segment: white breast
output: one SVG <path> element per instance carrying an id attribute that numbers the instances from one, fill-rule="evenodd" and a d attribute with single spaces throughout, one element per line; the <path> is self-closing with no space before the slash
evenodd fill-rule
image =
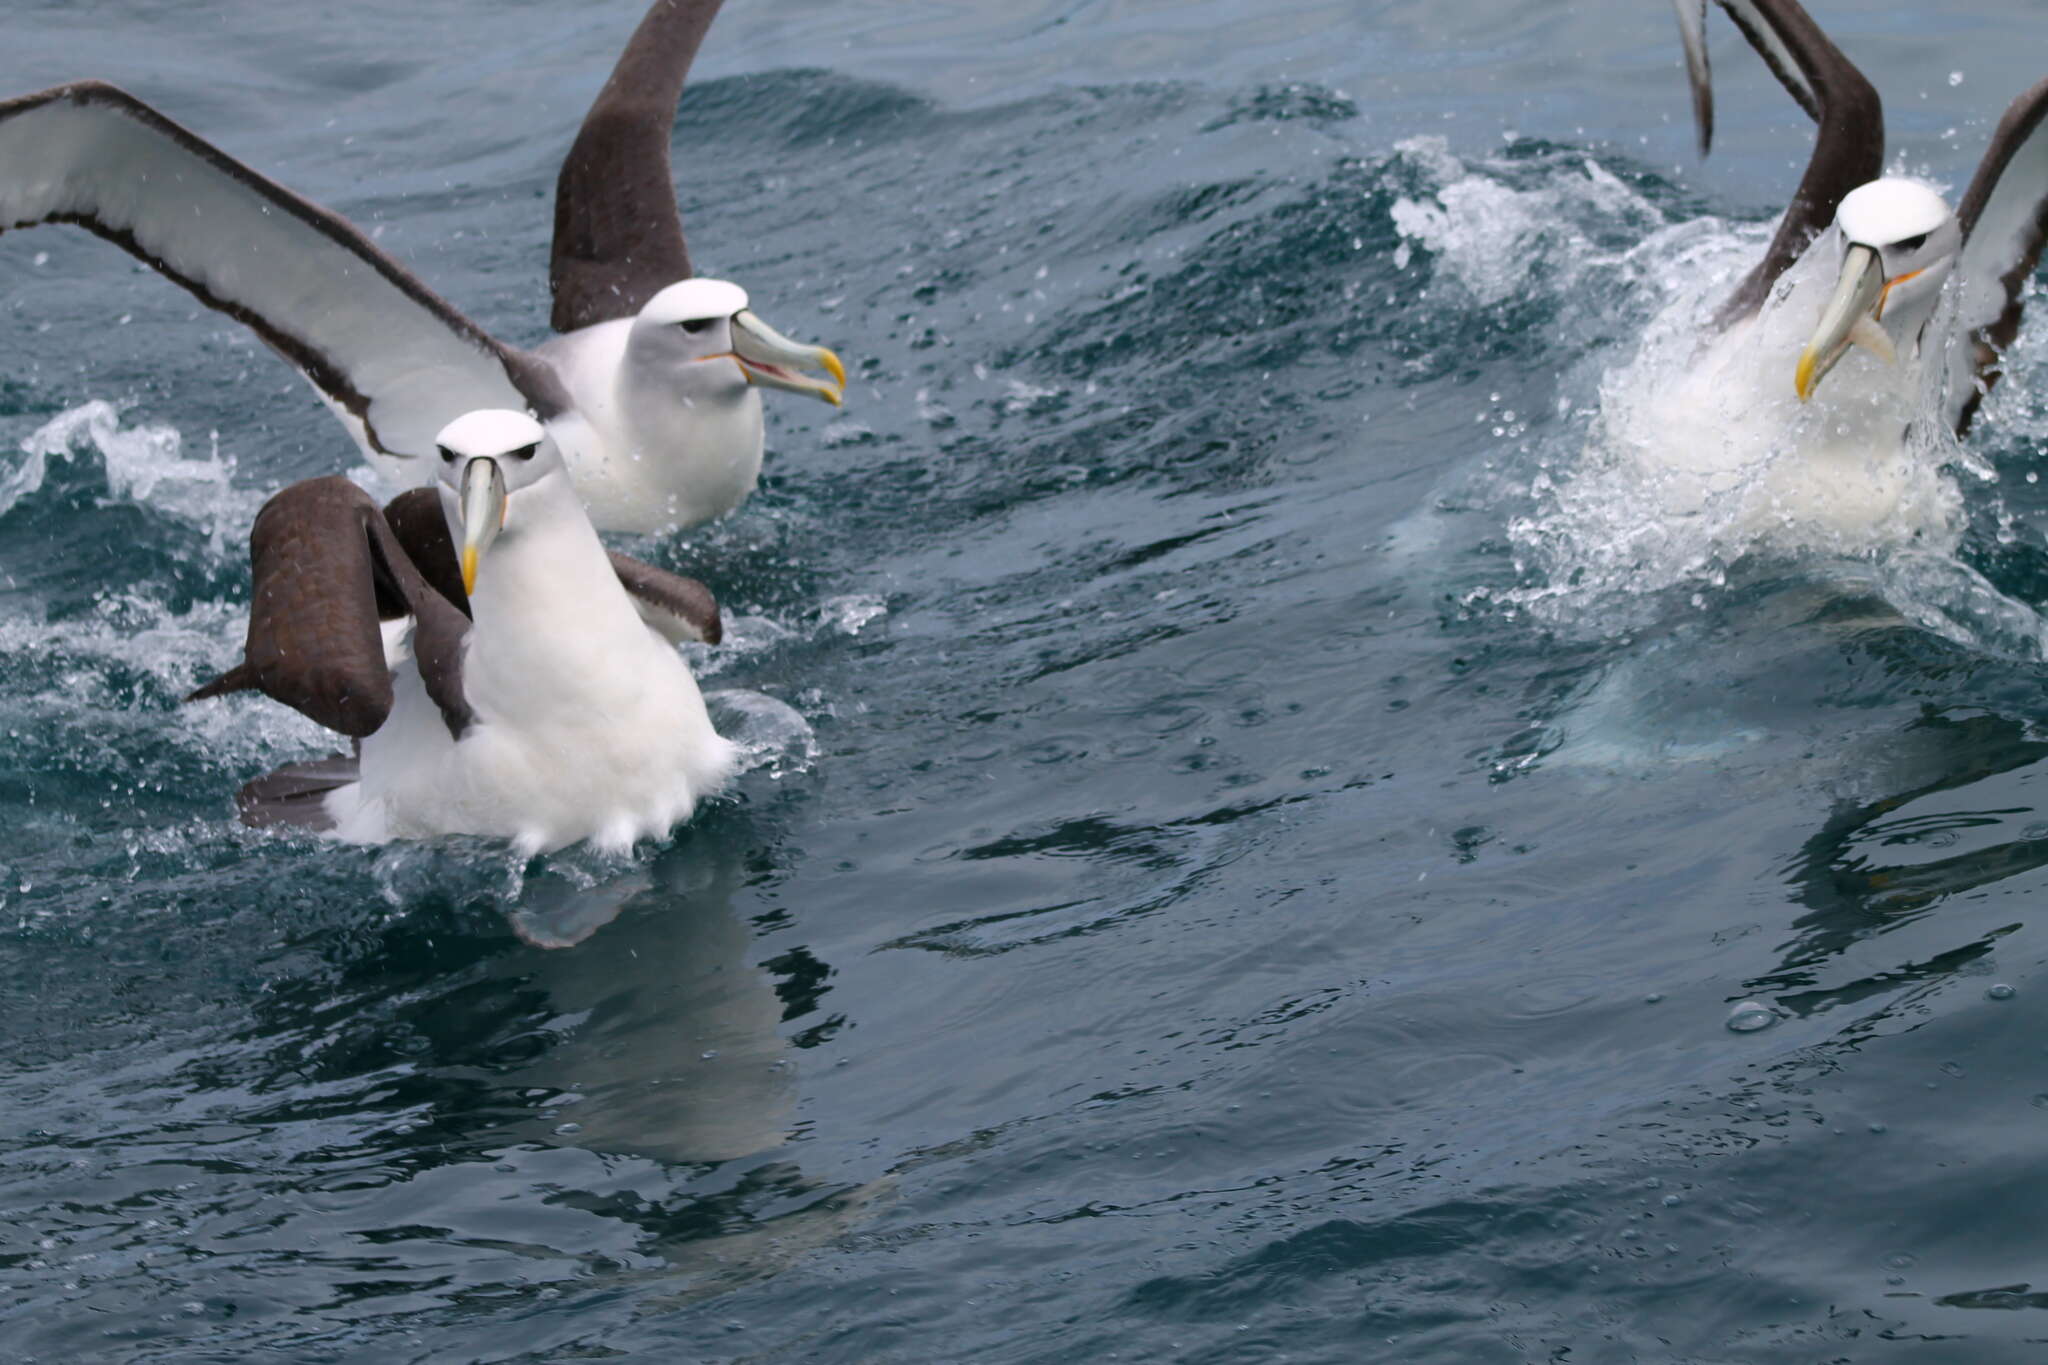
<path id="1" fill-rule="evenodd" d="M 631 320 L 604 323 L 550 340 L 536 351 L 555 366 L 575 403 L 575 412 L 552 427 L 593 523 L 607 530 L 642 533 L 695 525 L 727 513 L 750 495 L 759 480 L 764 444 L 764 422 L 759 393 L 746 383 L 736 361 L 705 361 L 634 384 L 625 364 Z"/>

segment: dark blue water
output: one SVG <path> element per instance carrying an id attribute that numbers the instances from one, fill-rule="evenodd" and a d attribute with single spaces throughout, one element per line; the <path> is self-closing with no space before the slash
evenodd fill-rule
<path id="1" fill-rule="evenodd" d="M 2047 333 L 2037 326 L 1963 461 L 1929 457 L 1927 517 L 1851 544 L 1802 544 L 1672 517 L 1603 461 L 1599 422 L 1645 373 L 1637 342 L 1757 250 L 1807 147 L 1807 127 L 1717 18 L 1724 126 L 1713 162 L 1693 163 L 1670 17 L 1660 5 L 1034 3 L 837 6 L 774 0 L 721 17 L 676 129 L 686 219 L 699 268 L 741 279 L 776 327 L 838 346 L 856 379 L 846 412 L 776 402 L 763 491 L 723 524 L 639 547 L 714 584 L 737 628 L 698 664 L 759 766 L 668 845 L 616 863 L 574 853 L 526 868 L 486 844 L 353 850 L 238 830 L 236 783 L 320 743 L 308 724 L 263 704 L 176 706 L 241 639 L 247 521 L 269 489 L 350 459 L 342 432 L 261 346 L 100 242 L 50 228 L 0 241 L 0 1355 L 10 1361 L 2038 1361 L 2048 1336 L 2048 974 L 2035 913 L 2048 859 L 2043 631 Z M 485 324 L 518 342 L 542 336 L 548 197 L 557 160 L 639 5 L 316 6 L 16 4 L 0 90 L 106 75 L 359 223 Z M 1816 9 L 1884 89 L 1905 166 L 1960 184 L 2006 98 L 2040 75 L 2039 13 L 2017 3 L 1914 17 L 1867 4 Z"/>

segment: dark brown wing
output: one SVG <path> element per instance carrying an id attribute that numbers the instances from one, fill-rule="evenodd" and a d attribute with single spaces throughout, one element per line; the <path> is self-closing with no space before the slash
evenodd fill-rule
<path id="1" fill-rule="evenodd" d="M 2026 283 L 2033 277 L 2048 230 L 2048 86 L 2044 79 L 2018 97 L 2004 114 L 1957 213 L 1964 240 L 1956 272 L 1961 287 L 1956 338 L 1950 349 L 1951 372 L 1946 401 L 1946 412 L 1958 436 L 1966 432 L 1983 397 L 2000 376 L 2000 358 L 2018 332 Z"/>
<path id="2" fill-rule="evenodd" d="M 216 309 L 250 327 L 340 408 L 359 420 L 371 448 L 400 456 L 430 456 L 438 429 L 463 412 L 485 407 L 527 409 L 552 417 L 568 400 L 547 365 L 496 340 L 434 293 L 348 222 L 243 165 L 134 97 L 110 85 L 88 80 L 0 103 L 0 231 L 48 223 L 72 223 L 110 240 Z"/>
<path id="3" fill-rule="evenodd" d="M 634 33 L 583 123 L 558 177 L 550 278 L 553 330 L 563 332 L 634 315 L 660 289 L 692 275 L 670 170 L 671 139 L 676 107 L 692 60 L 720 5 L 720 0 L 656 0 Z"/>
<path id="4" fill-rule="evenodd" d="M 384 517 L 409 559 L 427 582 L 467 616 L 472 613 L 462 583 L 459 559 L 436 486 L 408 490 L 384 506 Z M 409 608 L 394 592 L 388 602 L 380 599 L 380 611 L 386 620 L 409 614 Z"/>
<path id="5" fill-rule="evenodd" d="M 1795 0 L 1718 0 L 1798 105 L 1819 123 L 1811 158 L 1763 260 L 1744 280 L 1717 316 L 1723 326 L 1758 310 L 1779 277 L 1833 221 L 1840 203 L 1849 191 L 1880 176 L 1884 154 L 1882 105 L 1874 88 Z M 1678 9 L 1703 156 L 1711 142 L 1712 102 L 1704 40 L 1704 0 L 1679 0 Z"/>
<path id="6" fill-rule="evenodd" d="M 272 497 L 257 516 L 251 535 L 252 601 L 243 663 L 187 696 L 188 702 L 240 690 L 259 690 L 330 728 L 358 738 L 377 731 L 389 714 L 394 694 L 380 627 L 380 594 L 403 603 L 415 618 L 414 657 L 427 690 L 458 738 L 472 719 L 462 691 L 461 660 L 468 619 L 415 569 L 373 499 L 343 477 L 333 476 L 295 484 Z"/>
<path id="7" fill-rule="evenodd" d="M 698 580 L 678 575 L 614 551 L 609 555 L 616 573 L 644 622 L 674 644 L 688 640 L 717 645 L 722 640 L 722 622 L 714 594 Z"/>

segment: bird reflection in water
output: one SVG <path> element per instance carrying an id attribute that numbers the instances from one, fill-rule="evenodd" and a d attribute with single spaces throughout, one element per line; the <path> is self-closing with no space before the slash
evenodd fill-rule
<path id="1" fill-rule="evenodd" d="M 2030 737 L 2021 722 L 1990 714 L 1952 715 L 1930 710 L 1884 746 L 1890 781 L 1902 784 L 1896 794 L 1840 807 L 1790 861 L 1787 878 L 1807 912 L 1796 920 L 1777 971 L 1743 984 L 1744 993 L 1770 992 L 1779 1008 L 1803 1016 L 1951 977 L 1990 955 L 1997 940 L 2019 926 L 1969 916 L 1967 942 L 1848 981 L 1829 984 L 1828 969 L 1860 943 L 1913 925 L 1953 898 L 2048 865 L 2048 802 L 2033 781 L 2047 781 L 2048 742 Z"/>

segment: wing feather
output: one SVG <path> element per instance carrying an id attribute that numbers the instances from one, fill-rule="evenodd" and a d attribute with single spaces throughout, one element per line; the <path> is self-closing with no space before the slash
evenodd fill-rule
<path id="1" fill-rule="evenodd" d="M 550 276 L 553 329 L 563 332 L 634 315 L 661 288 L 692 275 L 671 172 L 671 143 L 677 103 L 693 58 L 720 6 L 720 0 L 654 0 L 587 115 L 558 176 Z"/>
<path id="2" fill-rule="evenodd" d="M 2048 235 L 2048 117 L 2048 78 L 2015 98 L 2002 118 L 1957 213 L 1964 241 L 1957 267 L 1960 290 L 1955 341 L 1949 348 L 1950 376 L 1945 400 L 1947 417 L 1958 436 L 1967 431 L 1985 394 L 2000 376 L 2001 356 L 2018 333 L 2026 285 L 2033 275 Z"/>
<path id="3" fill-rule="evenodd" d="M 366 239 L 348 222 L 242 165 L 141 101 L 104 82 L 80 82 L 0 103 L 0 231 L 50 222 L 75 223 L 121 246 L 213 307 L 246 324 L 304 374 L 332 403 L 361 422 L 370 449 L 403 457 L 427 454 L 441 425 L 479 406 L 536 410 L 545 418 L 562 407 L 559 386 L 540 361 L 497 342 Z"/>
<path id="4" fill-rule="evenodd" d="M 1874 88 L 1795 0 L 1718 0 L 1794 101 L 1819 124 L 1812 155 L 1763 260 L 1743 281 L 1718 315 L 1723 326 L 1758 310 L 1778 278 L 1832 222 L 1841 200 L 1849 191 L 1881 175 L 1884 152 L 1882 105 Z M 1689 11 L 1688 0 L 1675 0 L 1685 49 L 1702 155 L 1711 142 L 1713 106 L 1704 38 L 1703 1 Z"/>
<path id="5" fill-rule="evenodd" d="M 469 619 L 420 575 L 370 496 L 341 476 L 332 476 L 295 483 L 271 498 L 257 516 L 251 535 L 252 599 L 243 663 L 187 696 L 188 702 L 242 690 L 258 690 L 336 731 L 358 738 L 374 733 L 389 716 L 394 688 L 380 629 L 380 597 L 396 598 L 416 620 L 414 656 L 426 688 L 458 738 L 472 719 L 462 691 L 461 660 Z"/>

